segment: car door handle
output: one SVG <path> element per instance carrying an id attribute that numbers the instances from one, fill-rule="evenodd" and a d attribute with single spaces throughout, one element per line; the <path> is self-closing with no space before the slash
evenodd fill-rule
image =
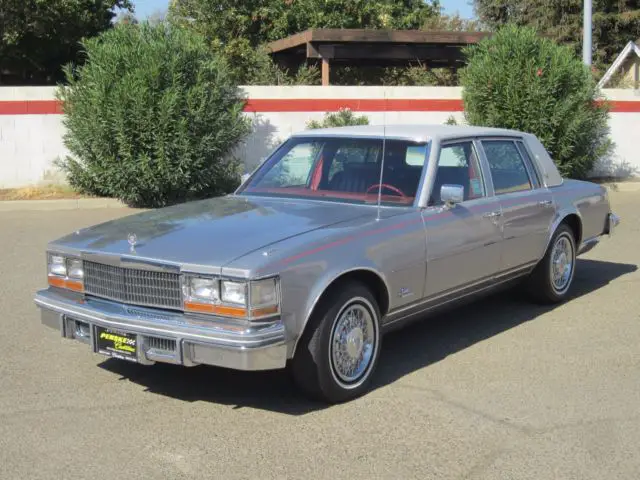
<path id="1" fill-rule="evenodd" d="M 552 206 L 553 203 L 552 200 L 543 200 L 538 202 L 538 205 L 544 207 L 548 207 Z"/>
<path id="2" fill-rule="evenodd" d="M 492 211 L 494 212 L 490 212 L 483 214 L 484 219 L 485 218 L 494 218 L 499 217 L 503 214 L 502 213 L 501 211 Z"/>

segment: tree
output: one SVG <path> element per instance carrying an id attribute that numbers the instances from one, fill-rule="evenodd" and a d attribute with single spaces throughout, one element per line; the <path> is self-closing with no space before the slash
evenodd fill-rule
<path id="1" fill-rule="evenodd" d="M 508 23 L 536 28 L 540 34 L 571 46 L 578 55 L 582 49 L 583 0 L 474 0 L 476 11 L 481 20 L 494 29 Z M 601 71 L 606 69 L 629 41 L 634 41 L 640 38 L 640 0 L 594 0 L 593 5 L 593 66 Z"/>
<path id="2" fill-rule="evenodd" d="M 116 23 L 128 24 L 133 25 L 139 24 L 138 20 L 133 13 L 133 12 L 127 10 L 122 12 L 116 17 L 115 22 Z"/>
<path id="3" fill-rule="evenodd" d="M 0 83 L 29 84 L 51 84 L 63 79 L 62 65 L 74 61 L 78 61 L 79 43 L 82 38 L 94 36 L 105 30 L 109 29 L 116 14 L 114 8 L 131 10 L 132 6 L 129 0 L 0 0 L 0 71 Z"/>
<path id="4" fill-rule="evenodd" d="M 600 100 L 595 82 L 590 72 L 569 47 L 558 45 L 552 40 L 538 36 L 533 28 L 508 25 L 498 30 L 492 37 L 466 49 L 468 64 L 461 72 L 465 118 L 470 125 L 510 128 L 535 134 L 547 149 L 563 175 L 576 178 L 583 178 L 591 171 L 596 161 L 608 153 L 610 146 L 607 133 L 608 108 Z"/>
<path id="5" fill-rule="evenodd" d="M 310 28 L 366 28 L 417 29 L 427 24 L 428 20 L 439 15 L 440 6 L 438 0 L 383 0 L 379 1 L 361 0 L 352 0 L 346 3 L 341 0 L 248 0 L 241 1 L 219 0 L 214 4 L 208 0 L 174 0 L 171 5 L 169 17 L 173 23 L 194 29 L 205 36 L 215 49 L 229 58 L 234 78 L 241 84 L 319 84 L 320 74 L 318 66 L 303 66 L 294 71 L 286 71 L 276 65 L 264 47 L 265 43 L 283 38 Z M 387 84 L 386 78 L 405 78 L 393 69 L 370 68 L 357 71 L 351 68 L 341 69 L 336 67 L 336 83 Z M 430 79 L 439 78 L 430 73 L 426 76 Z M 416 78 L 416 71 L 408 76 Z M 418 84 L 430 83 L 426 81 Z"/>
<path id="6" fill-rule="evenodd" d="M 301 84 L 305 85 L 320 84 L 320 70 L 317 66 L 304 64 L 294 71 L 286 70 L 280 67 L 274 62 L 266 48 L 262 46 L 252 46 L 247 38 L 240 38 L 231 40 L 225 44 L 217 44 L 213 49 L 226 58 L 229 66 L 229 73 L 234 82 L 239 85 L 290 85 Z"/>
<path id="7" fill-rule="evenodd" d="M 446 15 L 432 16 L 428 18 L 421 28 L 422 30 L 433 31 L 447 31 L 470 32 L 476 32 L 481 31 L 486 28 L 478 19 L 467 19 L 462 17 L 457 13 L 453 15 Z"/>
<path id="8" fill-rule="evenodd" d="M 380 0 L 376 1 L 366 0 L 297 0 L 219 0 L 214 3 L 209 0 L 174 0 L 170 7 L 170 15 L 176 21 L 190 24 L 212 42 L 220 42 L 224 44 L 238 38 L 246 38 L 254 46 L 283 38 L 310 28 L 364 28 L 419 29 L 430 17 L 439 15 L 439 0 Z"/>
<path id="9" fill-rule="evenodd" d="M 232 158 L 232 152 L 250 131 L 250 122 L 243 114 L 244 100 L 228 74 L 226 61 L 213 53 L 202 37 L 190 30 L 171 28 L 165 24 L 151 25 L 144 22 L 139 25 L 123 24 L 83 43 L 87 62 L 80 67 L 67 66 L 65 70 L 69 86 L 60 88 L 59 97 L 63 102 L 65 134 L 64 141 L 71 155 L 59 163 L 73 188 L 88 194 L 120 198 L 128 205 L 147 207 L 161 206 L 230 192 L 237 187 L 240 178 L 239 163 Z"/>

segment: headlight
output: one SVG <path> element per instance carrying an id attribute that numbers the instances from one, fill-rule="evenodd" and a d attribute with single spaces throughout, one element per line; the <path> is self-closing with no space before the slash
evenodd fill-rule
<path id="1" fill-rule="evenodd" d="M 66 259 L 64 257 L 57 255 L 50 255 L 48 265 L 48 273 L 51 275 L 66 277 L 67 273 L 66 263 Z"/>
<path id="2" fill-rule="evenodd" d="M 81 280 L 85 277 L 84 276 L 83 265 L 82 260 L 76 259 L 68 259 L 67 262 L 67 274 L 69 278 Z"/>
<path id="3" fill-rule="evenodd" d="M 48 254 L 48 264 L 47 273 L 49 285 L 56 287 L 80 292 L 84 291 L 83 281 L 84 275 L 82 260 L 75 258 L 68 258 L 61 255 L 53 254 Z"/>
<path id="4" fill-rule="evenodd" d="M 236 305 L 246 305 L 247 295 L 247 284 L 244 282 L 240 282 L 224 280 L 221 283 L 221 298 L 223 302 Z"/>
<path id="5" fill-rule="evenodd" d="M 276 278 L 271 278 L 250 282 L 192 275 L 188 275 L 184 277 L 183 288 L 184 310 L 193 312 L 214 314 L 222 316 L 254 320 L 274 315 L 280 311 L 278 282 Z"/>
<path id="6" fill-rule="evenodd" d="M 193 300 L 198 300 L 216 304 L 219 300 L 219 283 L 217 279 L 196 277 L 191 277 L 189 280 L 189 297 Z"/>

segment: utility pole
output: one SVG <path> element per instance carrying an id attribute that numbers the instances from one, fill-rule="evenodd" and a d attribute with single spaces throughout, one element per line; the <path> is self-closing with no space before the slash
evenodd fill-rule
<path id="1" fill-rule="evenodd" d="M 590 66 L 592 62 L 592 0 L 584 0 L 583 17 L 583 64 Z"/>

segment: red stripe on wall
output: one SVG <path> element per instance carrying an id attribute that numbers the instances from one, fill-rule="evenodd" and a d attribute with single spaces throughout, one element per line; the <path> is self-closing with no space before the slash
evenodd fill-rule
<path id="1" fill-rule="evenodd" d="M 315 112 L 336 111 L 342 108 L 347 108 L 353 111 L 377 112 L 382 111 L 463 111 L 463 101 L 458 99 L 326 99 L 249 99 L 245 107 L 245 111 L 252 112 Z"/>
<path id="2" fill-rule="evenodd" d="M 321 99 L 248 99 L 244 109 L 247 112 L 265 113 L 270 112 L 318 112 L 337 111 L 342 108 L 348 108 L 354 111 L 367 112 L 393 111 L 398 112 L 426 112 L 430 111 L 443 112 L 458 112 L 463 111 L 463 104 L 462 99 Z M 56 100 L 26 100 L 24 101 L 0 101 L 0 115 L 53 114 L 62 114 L 61 104 Z M 612 112 L 621 113 L 640 113 L 640 100 L 633 101 L 609 101 Z"/>
<path id="3" fill-rule="evenodd" d="M 48 114 L 62 114 L 62 108 L 61 103 L 56 100 L 26 100 L 24 101 L 0 101 L 0 115 L 18 115 L 35 114 L 39 115 Z"/>
<path id="4" fill-rule="evenodd" d="M 626 113 L 636 113 L 640 112 L 640 101 L 609 101 L 611 108 L 611 112 Z"/>

